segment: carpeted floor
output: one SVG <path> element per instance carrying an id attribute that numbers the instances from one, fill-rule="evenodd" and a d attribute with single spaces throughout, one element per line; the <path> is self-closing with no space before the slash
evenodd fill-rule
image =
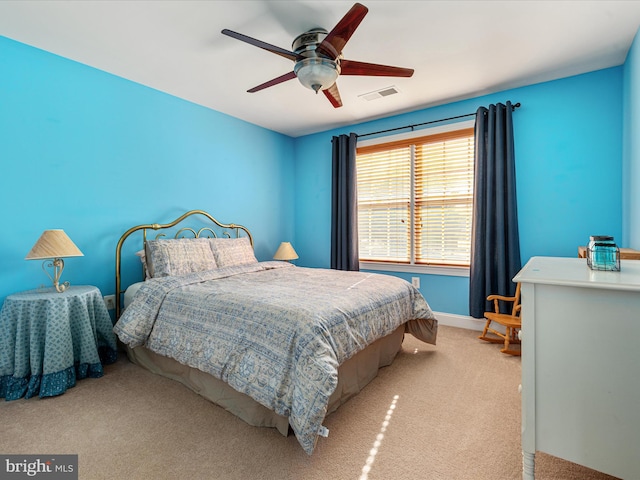
<path id="1" fill-rule="evenodd" d="M 376 380 L 324 421 L 331 435 L 320 440 L 312 457 L 305 454 L 293 436 L 283 437 L 275 430 L 250 426 L 173 381 L 152 374 L 130 363 L 123 354 L 115 365 L 106 366 L 103 378 L 83 380 L 60 397 L 0 402 L 0 452 L 7 454 L 78 454 L 80 479 L 198 479 L 245 480 L 259 479 L 440 480 L 514 480 L 521 477 L 520 428 L 520 358 L 500 354 L 498 346 L 477 340 L 478 332 L 441 326 L 437 346 L 426 345 L 408 335 L 394 364 L 381 370 Z M 536 478 L 540 480 L 612 480 L 608 476 L 544 454 L 537 454 Z"/>

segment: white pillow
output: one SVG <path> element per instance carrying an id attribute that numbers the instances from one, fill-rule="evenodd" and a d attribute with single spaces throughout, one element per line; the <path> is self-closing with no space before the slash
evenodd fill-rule
<path id="1" fill-rule="evenodd" d="M 220 268 L 224 267 L 257 263 L 253 248 L 248 237 L 241 237 L 237 238 L 209 238 L 210 246 L 214 256 L 216 264 Z"/>
<path id="2" fill-rule="evenodd" d="M 147 252 L 146 258 L 148 272 L 151 277 L 159 277 L 180 275 L 207 270 L 216 269 L 217 265 L 207 238 L 185 238 L 181 239 L 148 240 L 145 245 Z"/>
<path id="3" fill-rule="evenodd" d="M 146 252 L 145 249 L 143 249 L 136 252 L 135 255 L 138 256 L 142 264 L 145 278 L 145 280 L 147 280 L 152 277 L 149 273 L 149 270 L 147 266 L 146 256 Z"/>

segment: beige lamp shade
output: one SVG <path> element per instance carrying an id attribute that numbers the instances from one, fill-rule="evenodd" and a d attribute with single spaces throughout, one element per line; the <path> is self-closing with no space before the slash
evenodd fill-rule
<path id="1" fill-rule="evenodd" d="M 273 258 L 275 260 L 281 260 L 285 261 L 294 260 L 299 258 L 296 252 L 292 246 L 290 242 L 282 242 L 276 252 Z"/>
<path id="2" fill-rule="evenodd" d="M 45 230 L 25 258 L 26 260 L 49 259 L 67 257 L 72 257 L 83 256 L 83 254 L 63 230 L 59 229 Z"/>

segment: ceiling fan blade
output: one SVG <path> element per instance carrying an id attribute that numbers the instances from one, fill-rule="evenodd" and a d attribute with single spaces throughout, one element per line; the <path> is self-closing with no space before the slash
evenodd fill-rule
<path id="1" fill-rule="evenodd" d="M 250 37 L 227 29 L 223 29 L 221 33 L 231 37 L 242 41 L 266 50 L 296 62 L 300 57 L 293 52 L 284 49 Z"/>
<path id="2" fill-rule="evenodd" d="M 316 47 L 316 52 L 324 55 L 333 59 L 337 59 L 346 44 L 368 12 L 368 8 L 359 3 L 355 3 L 351 9 L 347 13 L 329 33 L 321 43 Z"/>
<path id="3" fill-rule="evenodd" d="M 253 93 L 284 82 L 297 77 L 293 71 L 288 73 L 271 80 L 255 87 L 247 91 L 249 93 Z"/>
<path id="4" fill-rule="evenodd" d="M 342 106 L 342 103 L 339 91 L 336 82 L 332 86 L 327 89 L 323 90 L 324 94 L 334 107 L 334 108 L 338 108 Z"/>
<path id="5" fill-rule="evenodd" d="M 341 75 L 381 76 L 404 77 L 411 77 L 415 73 L 413 69 L 390 66 L 354 61 L 344 59 L 340 61 L 341 71 Z"/>

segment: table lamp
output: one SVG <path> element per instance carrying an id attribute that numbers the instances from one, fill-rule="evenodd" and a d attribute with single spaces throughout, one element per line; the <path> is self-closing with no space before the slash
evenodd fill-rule
<path id="1" fill-rule="evenodd" d="M 53 229 L 51 230 L 45 230 L 25 258 L 27 260 L 34 260 L 43 259 L 42 268 L 45 273 L 52 281 L 57 292 L 62 293 L 70 286 L 69 282 L 60 283 L 60 277 L 64 267 L 64 262 L 61 257 L 72 257 L 83 256 L 83 254 L 62 229 Z M 44 267 L 53 268 L 53 278 L 50 274 Z"/>
<path id="2" fill-rule="evenodd" d="M 278 260 L 287 261 L 294 260 L 299 258 L 296 252 L 292 246 L 290 242 L 282 242 L 276 252 L 273 258 L 274 260 Z"/>

